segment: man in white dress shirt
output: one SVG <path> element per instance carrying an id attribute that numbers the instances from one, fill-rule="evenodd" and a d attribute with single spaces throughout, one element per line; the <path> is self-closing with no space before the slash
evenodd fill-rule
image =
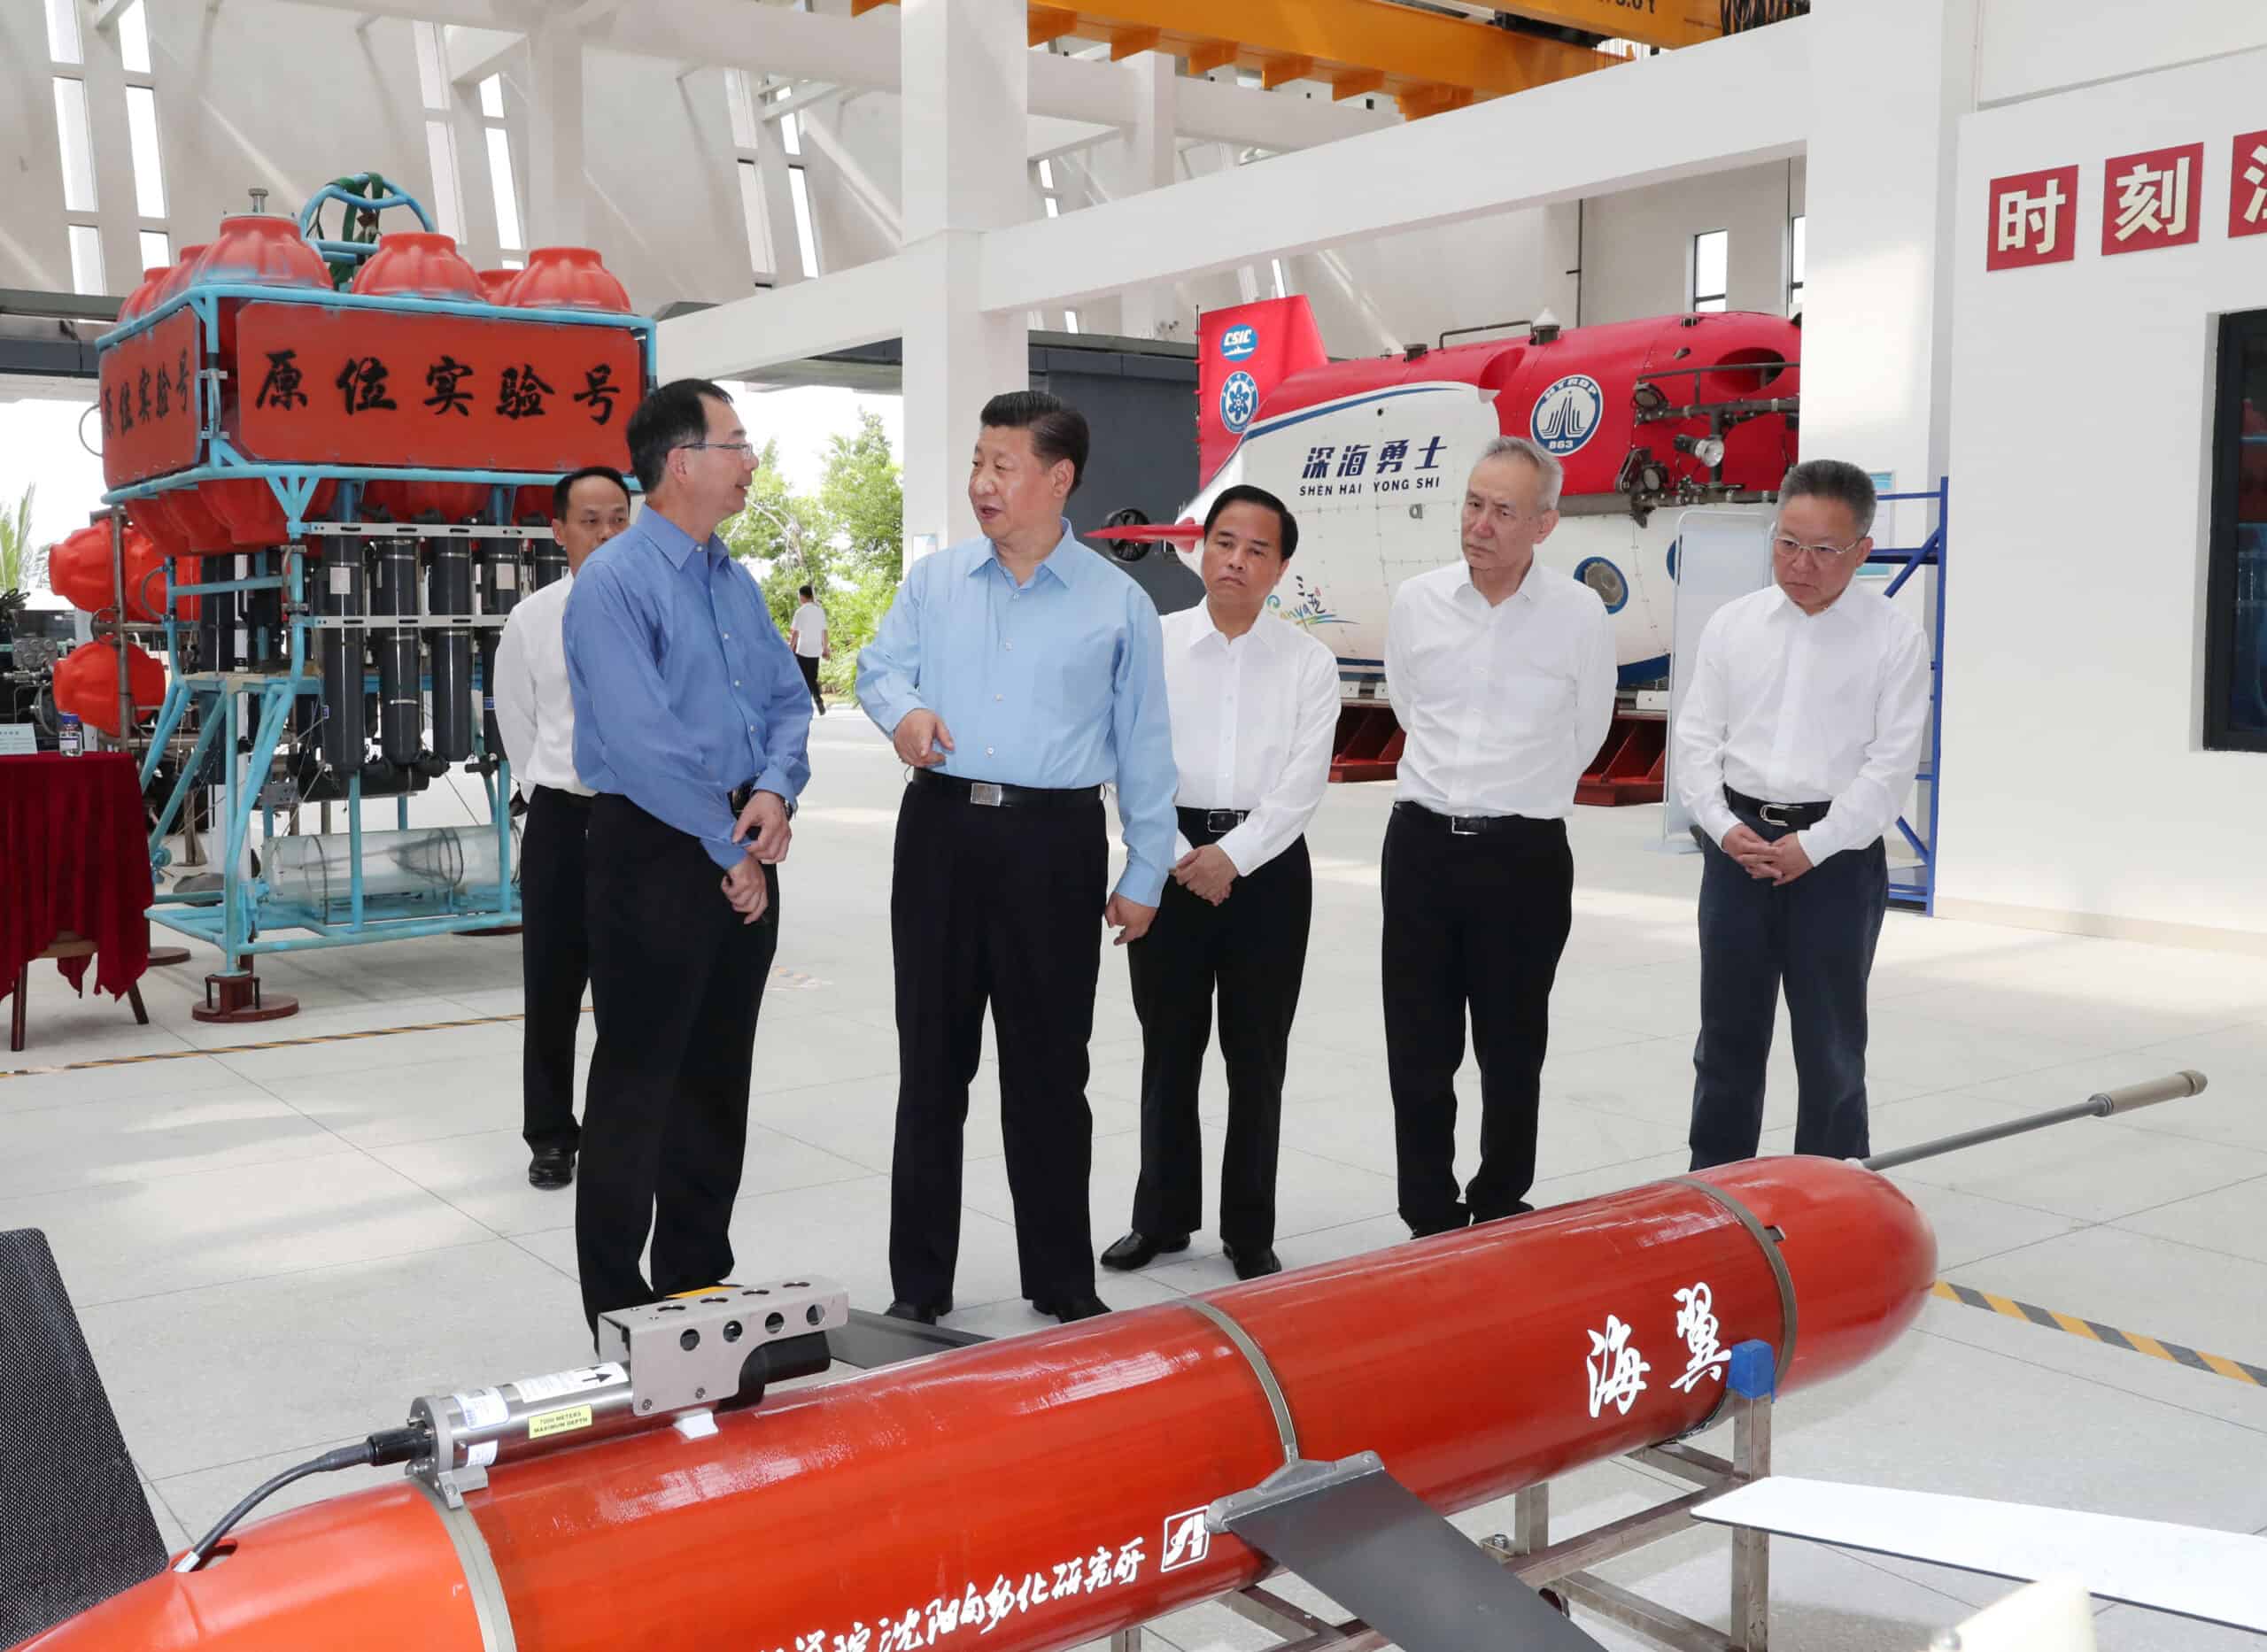
<path id="1" fill-rule="evenodd" d="M 1102 1265 L 1120 1270 L 1141 1268 L 1159 1254 L 1183 1251 L 1202 1219 L 1203 1167 L 1197 1097 L 1216 993 L 1230 1098 L 1220 1184 L 1219 1235 L 1240 1279 L 1281 1271 L 1273 1247 L 1279 1132 L 1288 1038 L 1300 991 L 1311 911 L 1311 875 L 1303 832 L 1324 795 L 1340 700 L 1335 656 L 1313 636 L 1265 612 L 1265 604 L 1297 545 L 1297 523 L 1281 499 L 1254 486 L 1227 488 L 1211 505 L 1201 559 L 1207 600 L 1163 620 L 1164 671 L 1179 776 L 1177 861 L 1148 935 L 1127 949 L 1133 998 L 1144 1031 L 1141 1170 L 1131 1231 L 1102 1254 Z"/>
<path id="2" fill-rule="evenodd" d="M 792 619 L 788 641 L 818 714 L 824 714 L 826 708 L 818 675 L 821 660 L 831 657 L 828 621 L 816 601 L 814 588 L 807 583 L 799 587 L 799 606 Z"/>
<path id="3" fill-rule="evenodd" d="M 1784 985 L 1798 1076 L 1797 1154 L 1861 1158 L 1869 1152 L 1865 1076 L 1868 979 L 1886 905 L 1885 830 L 1893 824 L 1915 779 L 1930 712 L 1932 668 L 1921 629 L 1881 595 L 1850 583 L 1870 551 L 1876 496 L 1867 473 L 1842 460 L 1806 460 L 1783 479 L 1773 541 L 1774 585 L 1727 604 L 1711 618 L 1698 645 L 1675 735 L 1677 785 L 1706 858 L 1698 910 L 1703 1006 L 1690 1139 L 1694 1169 L 1754 1157 L 1759 1144 L 1776 1000 Z"/>
<path id="4" fill-rule="evenodd" d="M 1462 561 L 1404 581 L 1394 594 L 1385 647 L 1387 687 L 1405 741 L 1383 857 L 1382 983 L 1389 1081 L 1395 1111 L 1400 1215 L 1418 1238 L 1522 1212 L 1535 1177 L 1540 1077 L 1546 1050 L 1549 997 L 1571 923 L 1572 862 L 1565 826 L 1580 775 L 1599 749 L 1611 722 L 1617 674 L 1610 621 L 1598 595 L 1571 577 L 1536 566 L 1535 549 L 1556 528 L 1562 467 L 1527 440 L 1500 436 L 1484 450 L 1468 481 L 1461 513 Z M 1482 1092 L 1482 1163 L 1462 1191 L 1454 1172 L 1455 1075 L 1463 1060 L 1467 1009 Z"/>
<path id="5" fill-rule="evenodd" d="M 561 1189 L 572 1182 L 580 1135 L 574 1109 L 575 1049 L 588 971 L 584 866 L 591 791 L 580 783 L 574 764 L 574 713 L 561 627 L 575 574 L 596 549 L 630 526 L 631 496 L 620 473 L 597 466 L 564 477 L 553 489 L 553 533 L 564 552 L 569 571 L 514 607 L 497 649 L 496 719 L 515 776 L 528 799 L 520 864 L 525 1014 L 523 1024 L 523 1135 L 531 1153 L 529 1179 L 538 1188 Z"/>

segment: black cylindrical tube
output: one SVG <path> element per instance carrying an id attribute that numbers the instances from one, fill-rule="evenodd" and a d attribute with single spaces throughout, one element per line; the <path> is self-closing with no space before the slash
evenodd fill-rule
<path id="1" fill-rule="evenodd" d="M 378 683 L 380 745 L 383 757 L 390 764 L 407 766 L 420 760 L 422 704 L 420 685 L 419 633 L 415 628 L 383 625 L 373 628 Z M 420 612 L 416 591 L 417 541 L 405 536 L 379 540 L 370 603 L 372 615 L 414 617 Z"/>
<path id="2" fill-rule="evenodd" d="M 533 555 L 533 583 L 530 590 L 539 590 L 565 576 L 569 570 L 564 547 L 554 537 L 530 539 Z M 546 525 L 546 519 L 532 514 L 522 516 L 522 526 L 542 527 Z M 556 533 L 555 521 L 549 524 Z"/>
<path id="3" fill-rule="evenodd" d="M 431 746 L 435 757 L 453 763 L 470 757 L 473 745 L 472 700 L 473 637 L 469 626 L 460 629 L 435 629 L 429 641 L 431 690 Z M 470 543 L 461 537 L 428 541 L 428 614 L 432 616 L 470 617 L 473 613 L 473 582 Z"/>
<path id="4" fill-rule="evenodd" d="M 280 588 L 264 588 L 245 593 L 245 659 L 264 666 L 288 652 L 288 641 L 282 636 L 282 593 Z M 237 559 L 243 577 L 273 575 L 281 558 L 269 551 Z"/>
<path id="5" fill-rule="evenodd" d="M 508 614 L 521 598 L 522 568 L 516 540 L 483 540 L 480 555 L 480 608 L 484 616 L 500 617 Z M 503 756 L 500 731 L 495 718 L 495 662 L 501 635 L 501 626 L 484 626 L 478 633 L 479 673 L 484 715 L 483 730 L 484 750 L 491 761 Z"/>
<path id="6" fill-rule="evenodd" d="M 321 725 L 321 751 L 324 766 L 344 777 L 359 772 L 367 758 L 366 631 L 360 625 L 320 632 L 323 716 Z M 322 560 L 318 580 L 318 610 L 326 616 L 360 619 L 367 611 L 366 573 L 358 543 L 342 537 Z"/>

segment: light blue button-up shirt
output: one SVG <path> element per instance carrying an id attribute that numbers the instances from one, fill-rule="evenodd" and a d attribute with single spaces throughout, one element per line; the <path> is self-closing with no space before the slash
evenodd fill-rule
<path id="1" fill-rule="evenodd" d="M 983 537 L 933 552 L 911 566 L 875 639 L 860 655 L 857 690 L 862 706 L 886 734 L 917 708 L 936 713 L 956 743 L 941 770 L 963 778 L 1040 788 L 1066 789 L 1115 782 L 1127 862 L 1116 892 L 1132 901 L 1156 906 L 1172 861 L 1178 769 L 1171 740 L 1159 618 L 1150 599 L 1128 576 L 1074 538 L 1065 520 L 1062 539 L 1021 588 Z"/>
<path id="2" fill-rule="evenodd" d="M 746 845 L 733 842 L 729 793 L 748 782 L 792 803 L 809 780 L 808 741 L 812 704 L 793 659 L 766 609 L 760 588 L 713 534 L 704 547 L 649 506 L 631 528 L 594 552 L 577 575 L 565 611 L 564 635 L 575 716 L 574 768 L 592 791 L 620 794 L 670 826 L 700 838 L 715 863 L 729 871 L 746 857 Z"/>

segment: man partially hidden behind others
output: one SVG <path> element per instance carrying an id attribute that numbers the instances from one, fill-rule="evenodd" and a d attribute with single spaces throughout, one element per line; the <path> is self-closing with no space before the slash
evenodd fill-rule
<path id="1" fill-rule="evenodd" d="M 743 507 L 754 469 L 752 449 L 729 397 L 711 382 L 679 380 L 646 398 L 626 433 L 646 506 L 636 524 L 590 559 L 567 605 L 566 637 L 576 714 L 576 770 L 593 791 L 587 858 L 592 979 L 598 1038 L 586 1093 L 576 1213 L 576 1252 L 587 1317 L 721 1281 L 733 1266 L 728 1228 L 742 1173 L 756 1017 L 778 937 L 778 864 L 788 853 L 790 810 L 807 779 L 810 699 L 754 582 L 731 557 L 716 527 Z M 650 1229 L 652 1281 L 639 1269 Z"/>
<path id="2" fill-rule="evenodd" d="M 574 1111 L 575 1058 L 589 963 L 585 915 L 585 846 L 592 794 L 574 768 L 574 710 L 565 650 L 564 617 L 575 575 L 600 545 L 625 531 L 631 521 L 631 496 L 619 472 L 593 466 L 562 478 L 553 488 L 553 536 L 564 552 L 568 572 L 515 606 L 498 645 L 493 697 L 497 722 L 515 777 L 529 801 L 519 871 L 523 935 L 523 1137 L 530 1149 L 530 1184 L 541 1189 L 561 1189 L 572 1182 L 580 1134 Z"/>
<path id="3" fill-rule="evenodd" d="M 1865 1069 L 1868 982 L 1886 905 L 1885 830 L 1892 825 L 1915 778 L 1929 715 L 1932 671 L 1921 629 L 1882 595 L 1851 583 L 1870 551 L 1876 497 L 1868 474 L 1845 461 L 1804 461 L 1784 477 L 1772 543 L 1773 585 L 1727 604 L 1710 618 L 1696 650 L 1675 735 L 1678 789 L 1706 858 L 1698 907 L 1702 1013 L 1690 1138 L 1694 1170 L 1753 1157 L 1759 1146 L 1777 997 L 1785 990 L 1798 1078 L 1795 1153 L 1850 1158 L 1869 1153 Z"/>

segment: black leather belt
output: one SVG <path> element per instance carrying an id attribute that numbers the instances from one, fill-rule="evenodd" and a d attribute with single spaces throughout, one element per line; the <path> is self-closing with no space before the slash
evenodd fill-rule
<path id="1" fill-rule="evenodd" d="M 1180 827 L 1184 836 L 1204 834 L 1216 838 L 1226 835 L 1247 819 L 1250 814 L 1250 810 L 1220 809 L 1208 810 L 1181 807 L 1177 810 Z"/>
<path id="2" fill-rule="evenodd" d="M 915 770 L 912 783 L 925 788 L 942 791 L 964 802 L 981 807 L 1064 807 L 1097 804 L 1101 795 L 1099 786 L 1059 789 L 1038 788 L 971 780 L 926 768 Z"/>
<path id="3" fill-rule="evenodd" d="M 751 781 L 734 789 L 727 797 L 728 807 L 736 818 L 747 807 L 754 794 L 756 788 L 755 783 Z"/>
<path id="4" fill-rule="evenodd" d="M 592 796 L 538 784 L 535 789 L 536 792 L 558 803 L 587 811 L 593 801 Z"/>
<path id="5" fill-rule="evenodd" d="M 1564 829 L 1564 822 L 1514 814 L 1454 817 L 1405 799 L 1393 805 L 1396 817 L 1459 837 L 1490 836 Z"/>
<path id="6" fill-rule="evenodd" d="M 1786 827 L 1799 830 L 1814 825 L 1828 816 L 1831 802 L 1779 803 L 1764 801 L 1737 791 L 1728 785 L 1724 789 L 1725 799 L 1735 808 L 1754 814 L 1768 824 Z"/>

